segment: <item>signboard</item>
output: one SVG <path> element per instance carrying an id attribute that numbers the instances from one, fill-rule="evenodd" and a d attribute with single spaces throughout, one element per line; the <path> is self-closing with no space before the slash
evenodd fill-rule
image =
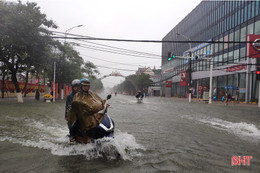
<path id="1" fill-rule="evenodd" d="M 165 84 L 166 89 L 167 88 L 171 88 L 172 82 L 170 81 L 166 81 Z"/>
<path id="2" fill-rule="evenodd" d="M 247 43 L 247 56 L 253 58 L 260 58 L 260 35 L 248 35 L 247 37 L 247 41 L 251 43 Z"/>
<path id="3" fill-rule="evenodd" d="M 242 65 L 237 65 L 229 67 L 226 68 L 226 72 L 231 72 L 245 70 L 247 69 L 247 65 L 245 64 L 240 64 Z"/>
<path id="4" fill-rule="evenodd" d="M 226 89 L 239 90 L 239 87 L 238 87 L 231 85 L 225 85 L 224 88 Z"/>
<path id="5" fill-rule="evenodd" d="M 239 88 L 239 93 L 245 93 L 246 92 L 246 88 Z"/>
<path id="6" fill-rule="evenodd" d="M 180 73 L 180 86 L 186 86 L 187 78 L 187 73 L 188 72 L 184 71 Z"/>

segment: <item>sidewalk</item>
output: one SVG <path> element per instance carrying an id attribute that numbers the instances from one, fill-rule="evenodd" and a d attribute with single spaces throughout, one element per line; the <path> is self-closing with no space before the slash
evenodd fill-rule
<path id="1" fill-rule="evenodd" d="M 251 107 L 258 108 L 258 104 L 254 102 L 250 103 L 252 102 L 246 103 L 242 102 L 238 102 L 230 101 L 232 102 L 228 102 L 227 106 L 236 106 Z M 191 101 L 191 103 L 202 104 L 209 104 L 201 99 L 200 100 L 196 98 L 193 98 Z M 212 101 L 212 105 L 215 105 L 226 106 L 225 102 L 219 101 Z M 188 104 L 188 98 L 170 97 L 173 99 L 178 100 L 187 101 Z"/>
<path id="2" fill-rule="evenodd" d="M 6 104 L 11 103 L 19 103 L 17 101 L 17 97 L 13 97 L 9 98 L 0 98 L 0 104 L 4 103 L 8 103 Z M 23 97 L 24 104 L 25 103 L 32 102 L 36 101 L 34 102 L 39 101 L 43 101 L 43 100 L 41 97 L 40 100 L 36 100 L 34 96 L 28 96 L 30 97 L 26 96 L 28 97 Z"/>

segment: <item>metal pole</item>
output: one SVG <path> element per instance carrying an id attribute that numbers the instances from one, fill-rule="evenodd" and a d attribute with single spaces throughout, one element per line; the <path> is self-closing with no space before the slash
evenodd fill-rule
<path id="1" fill-rule="evenodd" d="M 55 102 L 55 81 L 56 67 L 56 62 L 54 62 L 54 74 L 53 87 L 53 102 Z"/>
<path id="2" fill-rule="evenodd" d="M 64 97 L 64 64 L 63 66 L 62 69 L 63 67 L 62 74 L 62 85 L 61 94 L 61 98 L 63 101 Z M 82 25 L 79 25 L 72 27 L 65 31 L 65 40 L 64 44 L 65 46 L 66 42 L 67 33 L 73 29 L 79 27 L 84 26 Z M 65 59 L 65 52 L 64 54 L 64 61 Z"/>
<path id="3" fill-rule="evenodd" d="M 191 85 L 191 80 L 192 82 L 191 77 L 191 58 L 189 60 L 189 86 L 188 91 L 189 89 L 188 93 L 189 91 L 189 103 L 191 103 L 191 90 L 190 90 L 192 86 Z M 190 58 L 191 56 L 191 44 L 189 44 L 190 46 L 190 51 L 189 49 Z"/>
<path id="4" fill-rule="evenodd" d="M 213 58 L 211 58 L 210 61 L 210 83 L 209 96 L 209 104 L 212 104 L 212 78 L 213 64 Z"/>
<path id="5" fill-rule="evenodd" d="M 258 100 L 258 107 L 260 107 L 260 79 L 258 82 L 258 93 L 259 91 Z"/>
<path id="6" fill-rule="evenodd" d="M 192 57 L 191 52 L 191 42 L 189 42 L 189 52 L 190 56 L 189 63 L 189 84 L 188 82 L 189 86 L 188 90 L 189 94 L 189 103 L 191 103 L 191 93 L 190 89 L 192 86 L 191 85 L 192 81 L 191 76 L 191 55 Z M 184 35 L 180 33 L 176 33 L 177 35 L 181 35 L 182 36 L 186 39 L 190 41 L 191 41 L 191 39 L 185 35 Z"/>

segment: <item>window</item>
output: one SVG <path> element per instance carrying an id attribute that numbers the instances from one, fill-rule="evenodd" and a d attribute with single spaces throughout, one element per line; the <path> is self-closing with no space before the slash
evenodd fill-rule
<path id="1" fill-rule="evenodd" d="M 240 100 L 245 100 L 245 96 L 246 82 L 246 74 L 244 73 L 240 73 L 239 76 L 239 84 L 240 92 L 239 96 Z"/>
<path id="2" fill-rule="evenodd" d="M 239 62 L 239 49 L 238 49 L 234 51 L 234 62 Z"/>
<path id="3" fill-rule="evenodd" d="M 240 10 L 241 12 L 240 8 L 238 11 L 237 22 L 238 20 L 238 25 L 241 24 L 240 17 Z"/>
<path id="4" fill-rule="evenodd" d="M 239 28 L 236 32 L 235 30 L 235 40 L 233 41 L 238 42 L 239 42 L 240 38 L 240 31 Z M 238 45 L 240 43 L 235 43 L 235 45 Z"/>
<path id="5" fill-rule="evenodd" d="M 251 10 L 252 14 L 251 16 L 252 18 L 255 17 L 255 3 L 256 2 L 252 1 L 252 12 Z"/>
<path id="6" fill-rule="evenodd" d="M 255 34 L 258 35 L 260 35 L 260 21 L 259 19 L 256 23 L 255 21 L 255 28 L 254 31 L 255 29 Z"/>
<path id="7" fill-rule="evenodd" d="M 227 85 L 232 85 L 233 79 L 233 75 L 228 75 L 227 78 Z M 228 94 L 231 94 L 232 96 L 232 89 L 228 89 Z"/>
<path id="8" fill-rule="evenodd" d="M 223 55 L 221 55 L 223 54 L 219 55 L 219 61 L 218 66 L 222 66 L 223 62 Z"/>
<path id="9" fill-rule="evenodd" d="M 234 58 L 233 51 L 230 51 L 228 54 L 228 64 L 233 63 L 234 62 Z"/>
<path id="10" fill-rule="evenodd" d="M 223 48 L 223 37 L 218 40 L 222 43 L 219 43 L 219 52 L 222 52 Z"/>
<path id="11" fill-rule="evenodd" d="M 244 22 L 248 20 L 247 15 L 247 6 L 245 4 L 244 11 Z"/>
<path id="12" fill-rule="evenodd" d="M 237 26 L 238 23 L 237 18 L 238 12 L 236 12 L 235 15 L 234 22 L 234 26 Z"/>
<path id="13" fill-rule="evenodd" d="M 219 43 L 215 43 L 215 48 L 214 52 L 217 53 L 218 51 L 218 44 Z M 220 41 L 218 40 L 216 40 L 216 42 Z"/>
<path id="14" fill-rule="evenodd" d="M 219 66 L 218 65 L 218 56 L 215 56 L 213 59 L 214 63 L 213 61 L 213 67 Z"/>
<path id="15" fill-rule="evenodd" d="M 240 48 L 240 61 L 245 61 L 246 59 L 246 48 L 244 47 L 242 48 Z"/>
<path id="16" fill-rule="evenodd" d="M 249 3 L 248 6 L 248 19 L 247 17 L 248 20 L 251 19 L 251 12 L 252 14 L 251 9 L 251 3 Z"/>
<path id="17" fill-rule="evenodd" d="M 259 13 L 259 1 L 256 1 L 256 6 L 255 4 L 256 8 L 255 15 L 256 17 Z"/>
<path id="18" fill-rule="evenodd" d="M 253 34 L 254 26 L 253 28 L 254 23 L 253 23 L 247 26 L 247 35 L 252 34 Z"/>
<path id="19" fill-rule="evenodd" d="M 229 34 L 229 42 L 233 42 L 234 40 L 234 33 L 233 32 Z M 229 43 L 229 48 L 233 47 L 233 43 Z"/>
<path id="20" fill-rule="evenodd" d="M 227 60 L 228 54 L 226 52 L 223 57 L 223 65 L 226 65 L 227 64 Z"/>
<path id="21" fill-rule="evenodd" d="M 240 41 L 246 41 L 246 27 L 243 27 L 241 30 L 241 35 L 240 33 L 241 37 L 240 35 Z"/>
<path id="22" fill-rule="evenodd" d="M 238 74 L 234 74 L 233 77 L 233 82 L 232 83 L 234 87 L 237 87 L 238 85 Z"/>
<path id="23" fill-rule="evenodd" d="M 241 23 L 245 22 L 244 21 L 244 8 L 242 8 L 241 11 Z"/>

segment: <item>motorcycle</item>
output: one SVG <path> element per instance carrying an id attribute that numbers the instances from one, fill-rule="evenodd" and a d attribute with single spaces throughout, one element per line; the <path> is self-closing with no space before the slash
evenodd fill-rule
<path id="1" fill-rule="evenodd" d="M 96 126 L 96 127 L 89 130 L 85 133 L 80 132 L 79 128 L 78 131 L 77 135 L 74 136 L 74 140 L 72 141 L 71 142 L 86 143 L 94 142 L 96 139 L 100 139 L 105 137 L 109 137 L 114 138 L 114 132 L 115 126 L 114 122 L 111 118 L 107 113 L 107 110 L 110 105 L 109 105 L 106 100 L 105 107 L 105 108 L 98 113 L 100 113 L 104 114 L 104 117 L 100 124 Z M 111 98 L 111 95 L 107 95 L 107 100 Z"/>
<path id="2" fill-rule="evenodd" d="M 136 97 L 137 99 L 137 103 L 141 103 L 143 98 L 140 96 L 141 97 Z"/>
<path id="3" fill-rule="evenodd" d="M 140 93 L 139 93 L 136 95 L 137 103 L 141 103 L 143 99 L 143 97 L 144 95 Z"/>

